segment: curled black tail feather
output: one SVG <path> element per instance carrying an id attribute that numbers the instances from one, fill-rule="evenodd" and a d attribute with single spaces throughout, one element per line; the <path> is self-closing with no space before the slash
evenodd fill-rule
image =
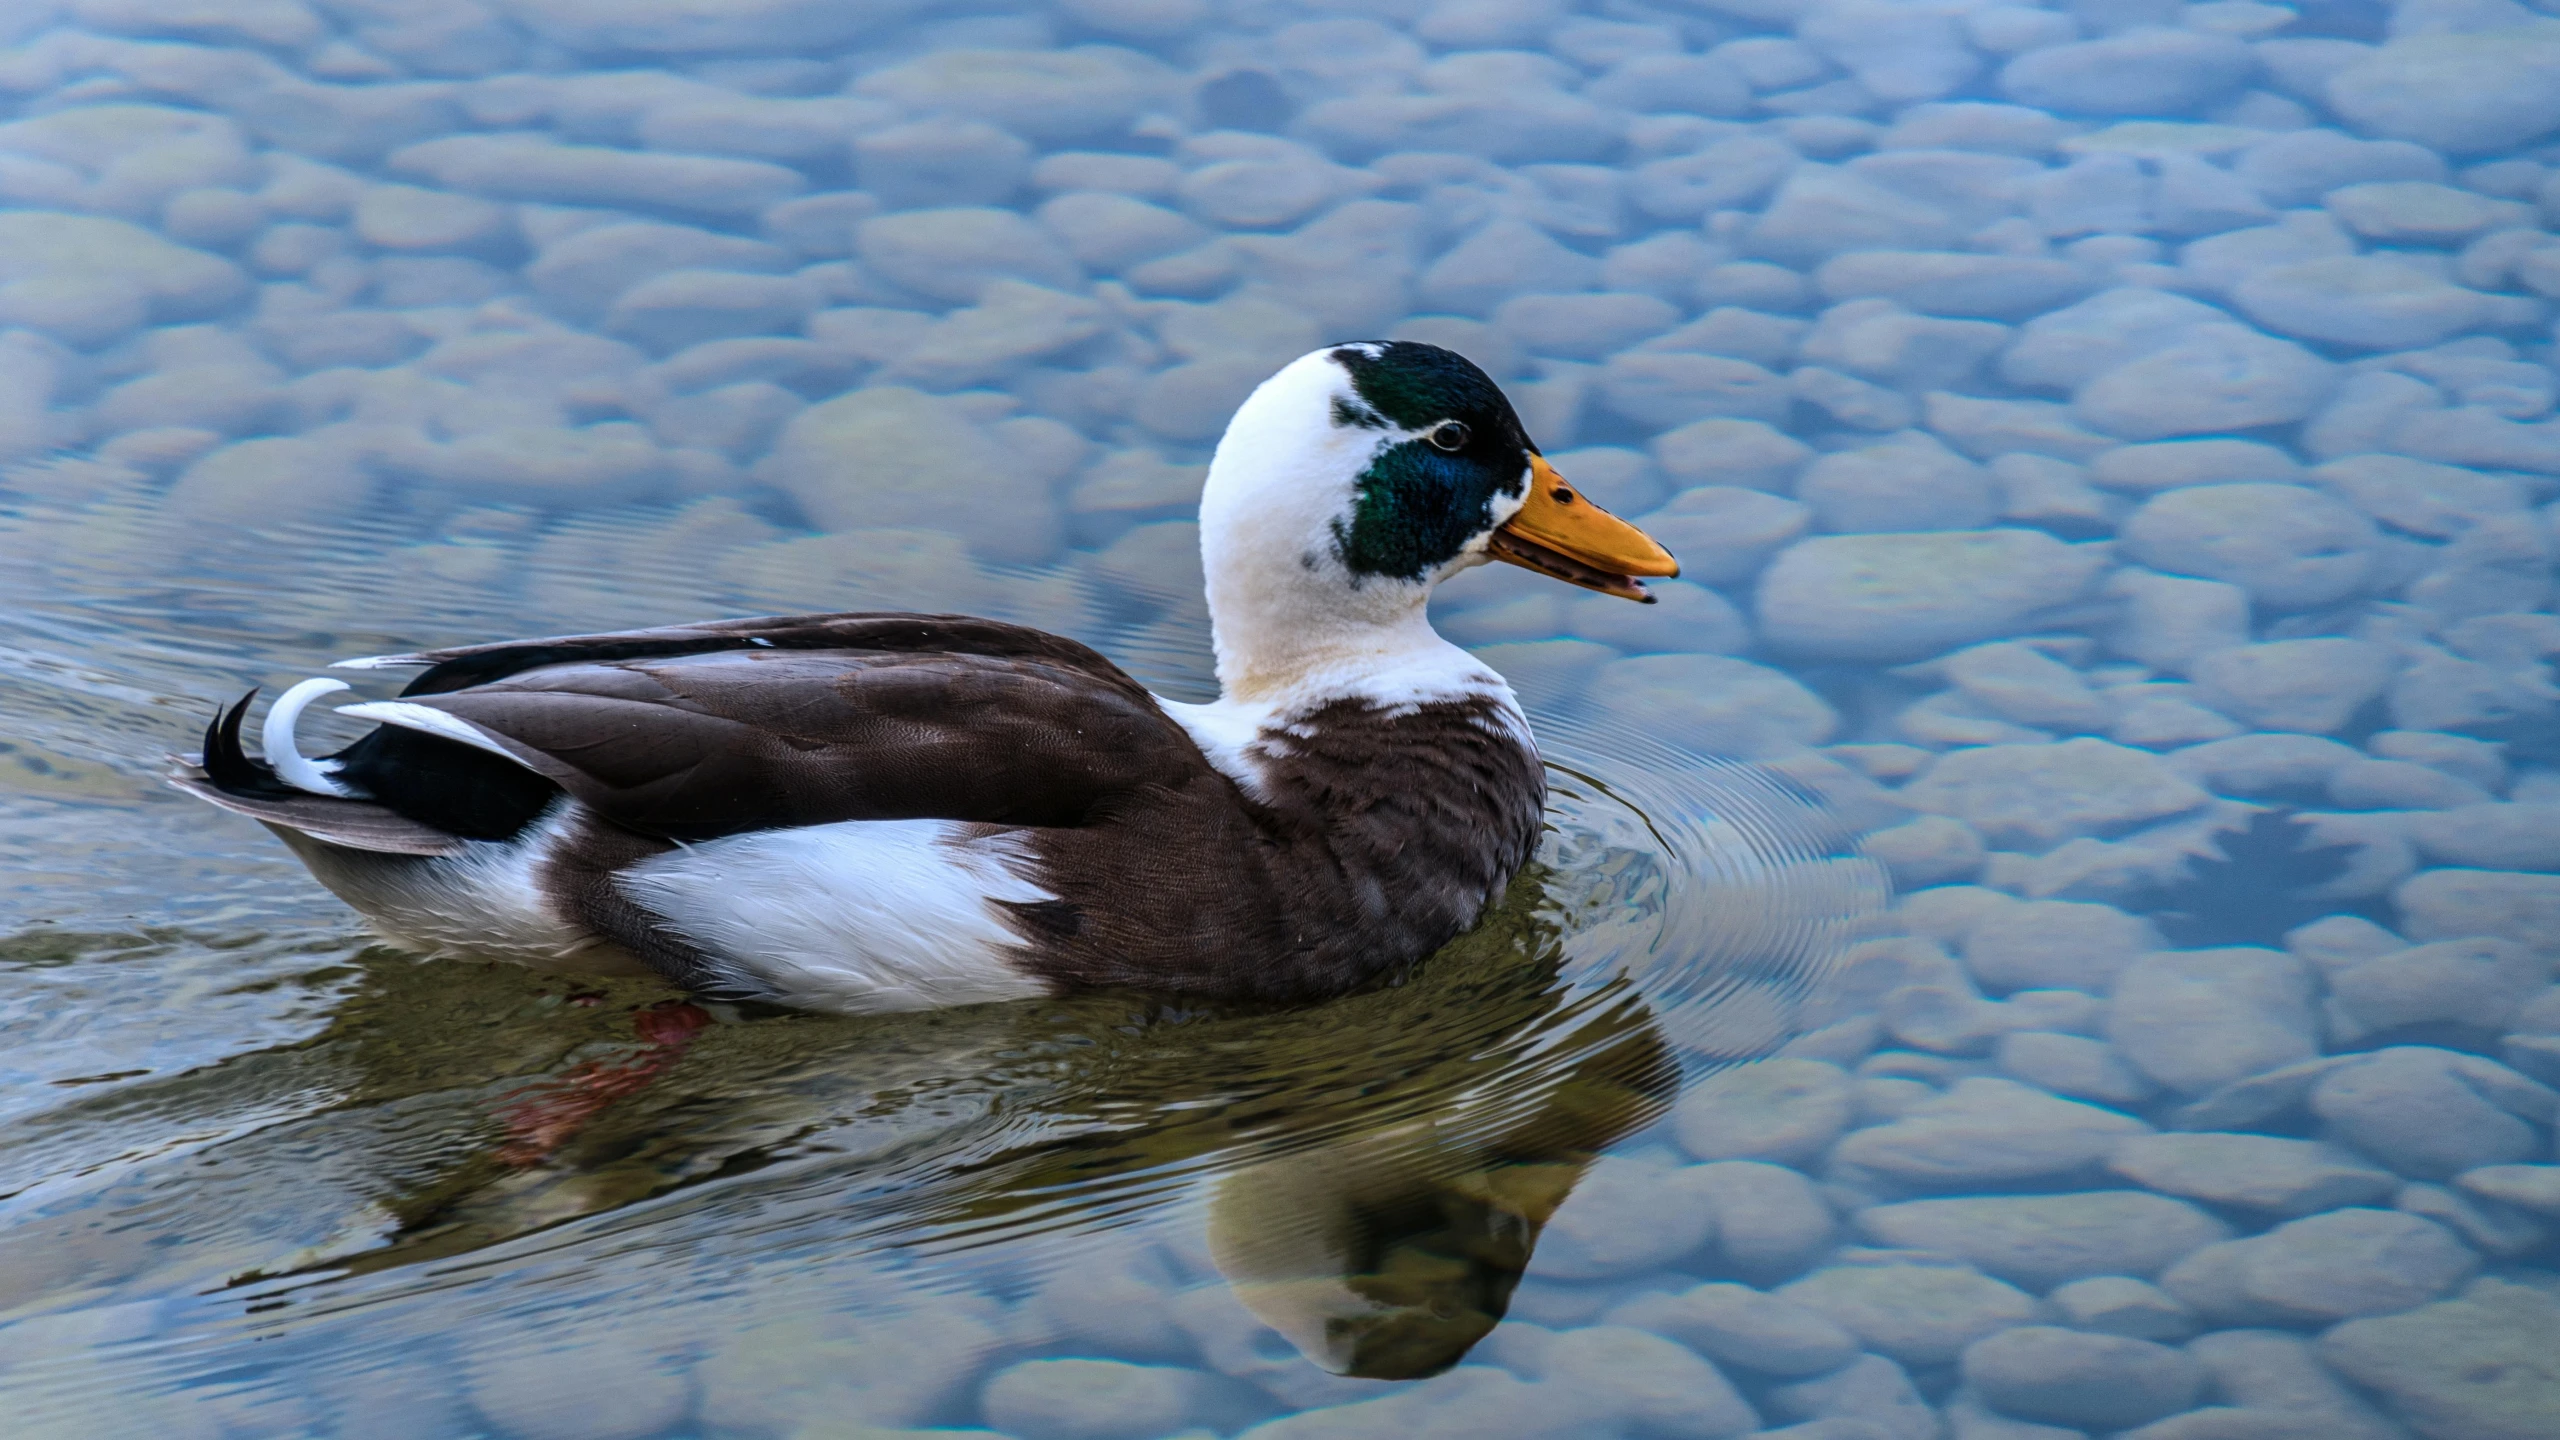
<path id="1" fill-rule="evenodd" d="M 245 798 L 268 799 L 294 798 L 304 793 L 284 782 L 268 764 L 247 754 L 240 738 L 246 714 L 259 691 L 254 687 L 226 710 L 219 705 L 205 733 L 201 766 L 208 780 L 224 793 Z"/>

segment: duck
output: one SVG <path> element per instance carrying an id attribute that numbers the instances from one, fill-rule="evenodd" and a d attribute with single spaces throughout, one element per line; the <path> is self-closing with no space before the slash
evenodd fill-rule
<path id="1" fill-rule="evenodd" d="M 1521 703 L 1499 673 L 1434 631 L 1426 606 L 1438 584 L 1497 561 L 1636 603 L 1680 567 L 1665 547 L 1573 486 L 1547 461 L 1496 381 L 1456 351 L 1400 340 L 1329 345 L 1280 368 L 1244 399 L 1214 449 L 1198 511 L 1218 697 L 1198 704 L 1160 698 L 1092 647 L 1039 629 L 962 615 L 878 612 L 767 616 L 492 643 L 341 661 L 331 669 L 415 671 L 395 697 L 335 707 L 374 728 L 332 755 L 305 755 L 294 731 L 311 703 L 351 687 L 334 675 L 301 680 L 267 708 L 255 756 L 242 735 L 255 690 L 215 712 L 198 754 L 174 757 L 170 785 L 265 826 L 377 935 L 405 950 L 578 974 L 650 976 L 704 998 L 841 1014 L 917 1011 L 1117 987 L 1190 1002 L 1295 1005 L 1342 995 L 1400 973 L 1475 925 L 1530 858 L 1541 830 L 1545 772 Z"/>

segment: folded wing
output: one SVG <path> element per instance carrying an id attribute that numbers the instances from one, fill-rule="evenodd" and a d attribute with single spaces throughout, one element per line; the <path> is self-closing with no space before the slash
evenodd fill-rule
<path id="1" fill-rule="evenodd" d="M 1076 826 L 1092 823 L 1150 787 L 1183 788 L 1211 772 L 1191 738 L 1137 684 L 1086 650 L 1103 674 L 1052 637 L 1037 636 L 1060 650 L 989 654 L 948 648 L 822 649 L 776 644 L 628 658 L 556 660 L 570 642 L 535 642 L 548 653 L 504 657 L 447 653 L 421 682 L 452 678 L 468 663 L 506 670 L 496 678 L 438 692 L 413 685 L 401 704 L 447 715 L 607 818 L 634 830 L 679 841 L 848 820 L 932 818 L 1007 825 Z M 643 631 L 659 644 L 692 644 L 693 636 Z M 609 649 L 612 637 L 580 637 L 589 656 Z"/>

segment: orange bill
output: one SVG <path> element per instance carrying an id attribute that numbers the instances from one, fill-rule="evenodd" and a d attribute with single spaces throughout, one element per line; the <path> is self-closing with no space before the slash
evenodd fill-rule
<path id="1" fill-rule="evenodd" d="M 1663 546 L 1635 526 L 1610 514 L 1568 483 L 1540 456 L 1532 456 L 1529 494 L 1520 512 L 1493 533 L 1487 549 L 1493 558 L 1531 569 L 1582 587 L 1644 603 L 1654 603 L 1639 581 L 1644 577 L 1668 578 L 1679 575 L 1679 563 Z"/>

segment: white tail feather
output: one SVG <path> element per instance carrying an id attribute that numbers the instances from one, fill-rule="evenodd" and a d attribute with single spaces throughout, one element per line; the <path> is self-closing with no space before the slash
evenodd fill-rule
<path id="1" fill-rule="evenodd" d="M 339 707 L 335 713 L 407 728 L 479 748 L 522 765 L 523 760 L 487 734 L 463 719 L 432 707 L 404 701 L 377 701 Z"/>
<path id="2" fill-rule="evenodd" d="M 331 777 L 324 765 L 301 754 L 293 734 L 300 714 L 310 703 L 321 696 L 350 688 L 346 682 L 330 678 L 311 678 L 294 685 L 277 698 L 264 719 L 260 738 L 266 761 L 282 780 L 300 790 L 325 796 L 352 798 L 355 792 Z"/>

